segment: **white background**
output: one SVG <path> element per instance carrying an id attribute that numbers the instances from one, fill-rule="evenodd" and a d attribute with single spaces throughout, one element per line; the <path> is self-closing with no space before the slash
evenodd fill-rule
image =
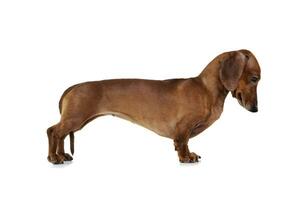
<path id="1" fill-rule="evenodd" d="M 26 1 L 2 0 L 0 4 L 1 130 L 0 141 L 0 199 L 184 199 L 300 199 L 301 172 L 300 91 L 300 22 L 301 16 L 298 1 L 183 1 L 141 1 L 61 1 Z M 59 121 L 58 101 L 65 88 L 79 82 L 115 78 L 133 78 L 164 79 L 196 76 L 215 56 L 223 52 L 242 48 L 249 49 L 255 54 L 262 68 L 262 79 L 258 85 L 259 112 L 255 114 L 245 110 L 229 95 L 225 103 L 224 111 L 220 119 L 203 133 L 190 141 L 190 149 L 203 157 L 199 164 L 180 164 L 171 140 L 158 136 L 150 131 L 121 119 L 110 117 L 99 118 L 75 134 L 75 159 L 72 163 L 54 167 L 46 160 L 48 147 L 46 129 Z"/>

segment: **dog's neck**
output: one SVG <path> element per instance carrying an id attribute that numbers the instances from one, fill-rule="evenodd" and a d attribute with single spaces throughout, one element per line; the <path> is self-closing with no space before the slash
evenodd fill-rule
<path id="1" fill-rule="evenodd" d="M 215 103 L 223 105 L 226 97 L 229 92 L 224 86 L 221 81 L 220 78 L 220 65 L 219 61 L 220 59 L 221 58 L 217 57 L 209 63 L 206 67 L 196 79 L 200 82 L 207 88 L 213 99 Z"/>

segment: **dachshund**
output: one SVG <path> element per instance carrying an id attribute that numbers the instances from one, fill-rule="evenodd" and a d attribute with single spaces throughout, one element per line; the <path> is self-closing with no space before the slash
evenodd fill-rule
<path id="1" fill-rule="evenodd" d="M 70 145 L 72 156 L 74 151 L 74 133 L 84 127 L 87 123 L 100 116 L 111 115 L 125 119 L 140 125 L 162 136 L 172 139 L 179 158 L 179 161 L 183 163 L 193 163 L 199 161 L 200 156 L 190 151 L 188 147 L 188 143 L 189 139 L 201 133 L 220 117 L 227 94 L 231 92 L 233 97 L 237 99 L 240 105 L 249 111 L 254 112 L 258 112 L 257 99 L 257 85 L 260 78 L 260 67 L 256 58 L 249 50 L 239 50 L 222 53 L 213 59 L 198 76 L 190 78 L 180 79 L 157 80 L 135 79 L 115 79 L 80 83 L 70 87 L 63 94 L 59 103 L 59 108 L 61 115 L 60 122 L 47 129 L 47 133 L 49 144 L 48 161 L 54 164 L 60 164 L 73 159 L 71 155 L 64 152 L 64 140 L 69 134 L 70 138 Z"/>

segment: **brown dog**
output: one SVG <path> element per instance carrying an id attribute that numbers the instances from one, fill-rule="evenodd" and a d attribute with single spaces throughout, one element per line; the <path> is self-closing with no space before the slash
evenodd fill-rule
<path id="1" fill-rule="evenodd" d="M 249 50 L 240 50 L 221 54 L 211 61 L 199 76 L 186 79 L 173 79 L 160 81 L 156 80 L 130 79 L 123 79 L 107 80 L 83 83 L 75 85 L 67 89 L 62 96 L 59 105 L 61 116 L 60 122 L 47 130 L 49 145 L 49 151 L 48 160 L 54 164 L 60 164 L 66 161 L 72 160 L 72 157 L 64 151 L 64 138 L 70 134 L 71 148 L 72 155 L 74 151 L 74 132 L 80 130 L 83 126 L 97 117 L 107 115 L 112 115 L 129 120 L 153 131 L 162 136 L 170 138 L 174 140 L 175 149 L 178 153 L 180 162 L 197 162 L 200 157 L 196 154 L 189 151 L 188 146 L 188 140 L 203 131 L 219 118 L 223 110 L 224 101 L 229 91 L 231 91 L 233 95 L 243 107 L 252 112 L 257 112 L 257 84 L 260 78 L 260 67 L 254 55 Z"/>

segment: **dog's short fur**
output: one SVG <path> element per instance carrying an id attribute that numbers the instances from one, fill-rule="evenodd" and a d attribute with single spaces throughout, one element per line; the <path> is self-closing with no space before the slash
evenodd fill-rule
<path id="1" fill-rule="evenodd" d="M 82 83 L 73 86 L 67 89 L 62 96 L 59 105 L 61 116 L 60 122 L 47 130 L 49 145 L 49 152 L 48 159 L 51 163 L 60 164 L 66 161 L 72 160 L 72 157 L 64 151 L 64 138 L 70 134 L 71 148 L 72 155 L 74 151 L 74 132 L 80 130 L 83 126 L 97 117 L 107 115 L 112 115 L 120 117 L 138 124 L 151 130 L 162 136 L 170 138 L 174 140 L 175 149 L 178 153 L 180 162 L 197 162 L 200 157 L 196 154 L 189 151 L 188 146 L 188 140 L 203 131 L 219 118 L 223 110 L 224 101 L 229 91 L 232 92 L 233 97 L 237 98 L 239 102 L 243 107 L 252 112 L 257 112 L 257 84 L 260 78 L 260 67 L 254 55 L 249 50 L 240 50 L 221 54 L 212 60 L 199 76 L 186 79 L 154 80 L 132 79 L 119 79 L 98 81 Z"/>

